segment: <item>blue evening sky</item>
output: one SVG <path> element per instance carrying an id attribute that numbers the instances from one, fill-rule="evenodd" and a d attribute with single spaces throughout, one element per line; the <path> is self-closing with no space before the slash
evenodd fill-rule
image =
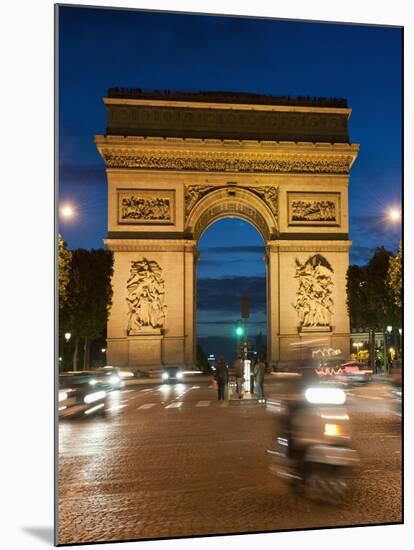
<path id="1" fill-rule="evenodd" d="M 61 223 L 60 230 L 69 247 L 97 248 L 103 246 L 107 228 L 107 193 L 104 167 L 93 141 L 94 134 L 105 134 L 106 114 L 102 100 L 109 87 L 136 87 L 146 90 L 202 90 L 241 91 L 274 95 L 339 97 L 346 98 L 353 111 L 350 120 L 350 141 L 361 145 L 360 153 L 351 173 L 349 192 L 350 236 L 354 244 L 351 250 L 351 263 L 367 262 L 375 247 L 383 245 L 395 253 L 401 234 L 401 227 L 386 223 L 386 212 L 391 205 L 401 207 L 402 182 L 402 32 L 399 28 L 194 15 L 61 6 L 59 10 L 59 152 L 60 177 L 59 202 L 71 202 L 77 207 L 77 217 L 70 222 Z M 199 241 L 202 257 L 198 268 L 199 296 L 203 285 L 234 284 L 233 278 L 264 278 L 265 270 L 262 255 L 263 242 L 257 231 L 246 223 L 238 220 L 222 220 L 212 225 Z M 205 335 L 222 333 L 212 321 L 235 315 L 230 302 L 226 311 L 213 309 L 213 299 L 211 308 L 199 304 L 199 319 L 207 322 L 199 328 Z M 265 320 L 265 312 L 261 306 L 255 314 Z"/>

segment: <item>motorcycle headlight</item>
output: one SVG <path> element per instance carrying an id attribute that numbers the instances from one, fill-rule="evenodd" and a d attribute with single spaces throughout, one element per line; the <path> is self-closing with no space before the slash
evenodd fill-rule
<path id="1" fill-rule="evenodd" d="M 324 429 L 324 435 L 332 437 L 346 437 L 347 435 L 345 431 L 343 426 L 338 424 L 325 424 Z"/>
<path id="2" fill-rule="evenodd" d="M 307 401 L 313 404 L 324 404 L 341 405 L 345 403 L 346 399 L 346 395 L 344 391 L 338 388 L 308 388 L 305 393 L 305 397 Z"/>

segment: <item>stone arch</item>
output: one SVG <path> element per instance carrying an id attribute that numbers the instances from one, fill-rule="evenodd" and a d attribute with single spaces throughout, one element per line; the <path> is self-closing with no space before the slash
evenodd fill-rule
<path id="1" fill-rule="evenodd" d="M 239 187 L 231 187 L 229 186 L 210 191 L 197 202 L 192 209 L 186 221 L 186 232 L 191 233 L 194 239 L 198 242 L 201 236 L 208 227 L 220 219 L 228 217 L 235 217 L 243 219 L 253 225 L 259 232 L 266 243 L 277 230 L 277 219 L 263 198 L 250 189 Z"/>

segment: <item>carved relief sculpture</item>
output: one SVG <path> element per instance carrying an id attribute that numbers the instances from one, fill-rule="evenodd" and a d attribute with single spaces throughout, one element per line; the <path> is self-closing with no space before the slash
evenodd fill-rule
<path id="1" fill-rule="evenodd" d="M 185 192 L 185 214 L 188 215 L 198 200 L 212 188 L 208 186 L 191 185 L 191 186 L 186 187 Z"/>
<path id="2" fill-rule="evenodd" d="M 118 191 L 118 223 L 131 224 L 156 223 L 169 224 L 174 223 L 174 191 L 158 191 L 136 190 L 130 191 Z"/>
<path id="3" fill-rule="evenodd" d="M 268 154 L 244 154 L 215 152 L 203 153 L 191 152 L 154 150 L 150 153 L 136 151 L 127 151 L 117 152 L 102 148 L 101 153 L 108 168 L 127 168 L 163 170 L 224 172 L 228 171 L 239 172 L 293 173 L 334 173 L 347 174 L 354 157 L 347 155 L 314 155 L 310 158 L 303 155 L 296 155 L 275 157 Z"/>
<path id="4" fill-rule="evenodd" d="M 332 201 L 323 200 L 317 201 L 306 201 L 301 200 L 292 202 L 292 221 L 336 221 L 336 212 L 335 203 Z"/>
<path id="5" fill-rule="evenodd" d="M 340 225 L 340 193 L 295 193 L 288 193 L 289 225 Z"/>
<path id="6" fill-rule="evenodd" d="M 127 291 L 128 295 L 126 299 L 129 307 L 129 318 L 127 330 L 128 334 L 147 329 L 151 330 L 163 327 L 166 313 L 167 306 L 164 305 L 165 295 L 164 281 L 161 275 L 162 271 L 159 265 L 154 261 L 149 261 L 145 258 L 140 261 L 131 261 L 130 277 L 127 282 Z"/>
<path id="7" fill-rule="evenodd" d="M 333 301 L 332 297 L 333 289 L 333 282 L 332 278 L 333 270 L 328 261 L 322 256 L 318 254 L 311 257 L 302 265 L 296 258 L 296 271 L 295 278 L 297 278 L 299 283 L 296 295 L 296 302 L 294 306 L 297 312 L 300 322 L 301 328 L 329 327 L 332 313 L 333 315 Z"/>
<path id="8" fill-rule="evenodd" d="M 277 220 L 278 216 L 279 205 L 278 192 L 278 187 L 269 186 L 267 187 L 250 187 L 251 190 L 263 198 L 263 199 L 269 207 Z"/>

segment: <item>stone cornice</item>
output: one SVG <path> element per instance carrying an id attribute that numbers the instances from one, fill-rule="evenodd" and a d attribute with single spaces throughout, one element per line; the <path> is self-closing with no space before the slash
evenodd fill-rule
<path id="1" fill-rule="evenodd" d="M 207 140 L 172 138 L 167 139 L 157 138 L 120 138 L 96 136 L 95 141 L 108 169 L 168 170 L 214 172 L 303 173 L 325 173 L 344 174 L 348 173 L 358 153 L 359 145 L 337 144 L 316 144 L 284 142 L 262 142 L 230 140 Z"/>
<path id="2" fill-rule="evenodd" d="M 348 253 L 353 241 L 347 240 L 338 242 L 334 240 L 331 241 L 327 240 L 316 240 L 308 243 L 303 241 L 291 240 L 287 240 L 277 241 L 273 240 L 268 242 L 266 248 L 267 252 L 344 252 Z"/>
<path id="3" fill-rule="evenodd" d="M 107 239 L 103 241 L 108 246 L 109 250 L 119 252 L 127 251 L 146 252 L 189 252 L 196 253 L 196 241 L 192 240 L 184 240 L 167 239 L 163 240 L 151 239 Z"/>
<path id="4" fill-rule="evenodd" d="M 320 113 L 345 114 L 349 117 L 352 113 L 352 109 L 345 107 L 332 106 L 332 107 L 290 105 L 263 104 L 255 103 L 230 103 L 209 101 L 202 102 L 198 101 L 180 100 L 152 99 L 114 98 L 105 97 L 103 100 L 106 105 L 137 105 L 141 106 L 170 107 L 181 108 L 185 107 L 201 109 L 242 110 L 291 112 L 308 113 Z"/>

